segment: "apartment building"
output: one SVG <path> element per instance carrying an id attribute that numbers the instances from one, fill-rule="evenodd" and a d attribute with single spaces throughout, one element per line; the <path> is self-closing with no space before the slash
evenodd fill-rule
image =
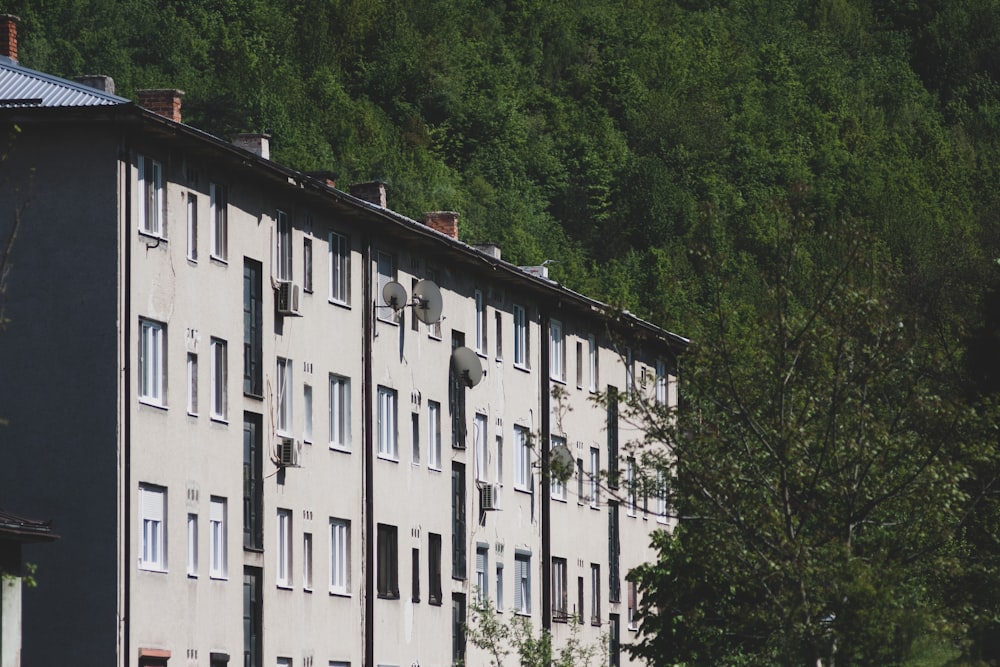
<path id="1" fill-rule="evenodd" d="M 15 504 L 52 519 L 62 539 L 25 557 L 38 565 L 39 586 L 25 594 L 24 664 L 266 666 L 307 667 L 488 665 L 489 657 L 465 641 L 463 627 L 473 609 L 486 604 L 505 619 L 520 613 L 564 642 L 578 617 L 583 641 L 606 643 L 611 665 L 629 664 L 619 647 L 634 633 L 635 594 L 624 579 L 629 569 L 650 558 L 649 533 L 668 526 L 665 503 L 631 492 L 633 465 L 620 446 L 634 436 L 610 405 L 592 401 L 599 392 L 649 391 L 665 404 L 676 404 L 676 358 L 688 341 L 559 285 L 540 267 L 513 267 L 493 246 L 473 247 L 458 240 L 459 214 L 438 210 L 417 221 L 390 210 L 385 185 L 370 182 L 341 192 L 325 174 L 304 174 L 270 161 L 267 135 L 244 135 L 227 142 L 182 123 L 180 90 L 143 91 L 138 104 L 115 95 L 107 78 L 67 81 L 18 65 L 15 37 L 0 56 L 0 125 L 9 136 L 0 187 L 0 234 L 17 230 L 0 310 L 9 322 L 0 336 L 0 407 L 11 423 L 1 431 L 0 506 Z M 573 470 L 566 480 L 551 475 L 554 461 Z"/>

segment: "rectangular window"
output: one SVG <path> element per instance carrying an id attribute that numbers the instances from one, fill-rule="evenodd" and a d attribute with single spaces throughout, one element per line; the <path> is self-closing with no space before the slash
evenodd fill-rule
<path id="1" fill-rule="evenodd" d="M 530 441 L 528 429 L 521 426 L 514 426 L 514 484 L 516 489 L 526 490 L 530 490 L 530 472 L 531 468 L 530 453 Z"/>
<path id="2" fill-rule="evenodd" d="M 277 585 L 282 588 L 292 588 L 292 511 L 279 508 L 277 512 L 277 547 L 276 551 L 277 561 L 276 565 L 277 571 Z"/>
<path id="3" fill-rule="evenodd" d="M 476 309 L 475 330 L 475 351 L 484 355 L 487 353 L 487 312 L 485 300 L 482 290 L 477 289 L 474 296 Z"/>
<path id="4" fill-rule="evenodd" d="M 656 509 L 657 521 L 661 523 L 667 523 L 667 518 L 668 503 L 667 494 L 667 477 L 666 472 L 658 469 L 656 479 Z"/>
<path id="5" fill-rule="evenodd" d="M 442 338 L 442 333 L 441 318 L 439 320 L 428 325 L 428 333 L 429 337 L 439 340 Z M 439 286 L 441 285 L 440 275 L 438 270 L 429 268 L 427 274 L 428 279 L 432 281 Z"/>
<path id="6" fill-rule="evenodd" d="M 453 462 L 452 467 L 451 507 L 452 513 L 452 575 L 453 579 L 465 580 L 466 576 L 466 483 L 464 464 Z"/>
<path id="7" fill-rule="evenodd" d="M 187 563 L 186 572 L 189 577 L 197 577 L 198 573 L 198 517 L 196 513 L 188 513 L 187 518 Z"/>
<path id="8" fill-rule="evenodd" d="M 348 306 L 350 302 L 350 246 L 349 237 L 337 232 L 331 232 L 329 236 L 329 258 L 330 270 L 329 301 Z"/>
<path id="9" fill-rule="evenodd" d="M 620 667 L 620 618 L 619 614 L 609 614 L 609 621 L 610 626 L 609 637 L 609 667 Z"/>
<path id="10" fill-rule="evenodd" d="M 637 600 L 637 584 L 633 581 L 628 582 L 627 623 L 628 630 L 638 630 Z"/>
<path id="11" fill-rule="evenodd" d="M 466 598 L 464 594 L 460 593 L 452 593 L 452 641 L 453 645 L 452 650 L 453 655 L 452 662 L 453 665 L 465 665 L 466 641 L 465 631 L 466 627 Z"/>
<path id="12" fill-rule="evenodd" d="M 166 325 L 162 323 L 140 318 L 139 357 L 139 398 L 145 402 L 161 406 L 166 405 Z"/>
<path id="13" fill-rule="evenodd" d="M 608 486 L 612 489 L 618 489 L 619 465 L 619 444 L 618 395 L 616 387 L 608 385 L 607 392 L 606 425 L 608 456 Z"/>
<path id="14" fill-rule="evenodd" d="M 311 384 L 304 384 L 303 389 L 304 415 L 304 421 L 303 440 L 308 443 L 313 442 L 313 393 Z"/>
<path id="15" fill-rule="evenodd" d="M 565 558 L 552 558 L 552 619 L 555 621 L 564 621 L 569 621 L 568 604 L 567 579 L 567 562 Z"/>
<path id="16" fill-rule="evenodd" d="M 479 543 L 476 548 L 476 580 L 475 584 L 476 598 L 477 604 L 484 607 L 489 598 L 488 583 L 488 545 Z"/>
<path id="17" fill-rule="evenodd" d="M 342 376 L 331 374 L 329 378 L 329 425 L 330 439 L 329 444 L 330 448 L 346 450 L 350 448 L 351 442 L 350 419 L 350 379 Z"/>
<path id="18" fill-rule="evenodd" d="M 376 310 L 378 319 L 388 322 L 399 323 L 402 319 L 402 309 L 396 310 L 387 303 L 384 298 L 384 288 L 387 283 L 397 281 L 397 272 L 395 255 L 381 251 L 375 251 L 377 272 L 376 289 L 376 302 L 378 306 Z"/>
<path id="19" fill-rule="evenodd" d="M 227 503 L 225 498 L 212 496 L 210 503 L 210 577 L 225 579 L 228 573 L 227 559 L 228 555 L 227 542 Z"/>
<path id="20" fill-rule="evenodd" d="M 619 506 L 618 501 L 608 501 L 608 535 L 609 565 L 609 602 L 616 603 L 620 602 L 620 539 Z"/>
<path id="21" fill-rule="evenodd" d="M 442 539 L 440 534 L 428 533 L 428 581 L 429 603 L 433 605 L 442 605 Z"/>
<path id="22" fill-rule="evenodd" d="M 277 430 L 279 434 L 287 436 L 292 435 L 293 405 L 292 395 L 293 381 L 293 360 L 278 357 L 277 362 Z"/>
<path id="23" fill-rule="evenodd" d="M 626 388 L 627 395 L 631 396 L 636 389 L 635 376 L 635 363 L 632 347 L 626 347 L 625 354 Z"/>
<path id="24" fill-rule="evenodd" d="M 497 360 L 502 360 L 503 356 L 502 318 L 502 314 L 498 309 L 495 313 L 495 356 Z"/>
<path id="25" fill-rule="evenodd" d="M 515 590 L 514 609 L 515 613 L 526 615 L 531 615 L 531 558 L 530 553 L 515 551 Z"/>
<path id="26" fill-rule="evenodd" d="M 165 236 L 165 204 L 163 168 L 160 162 L 147 156 L 138 155 L 138 180 L 139 194 L 137 203 L 138 207 L 139 228 L 141 232 L 161 237 Z"/>
<path id="27" fill-rule="evenodd" d="M 503 611 L 504 605 L 504 601 L 503 572 L 504 568 L 503 564 L 498 562 L 496 566 L 495 593 L 496 610 L 499 614 Z"/>
<path id="28" fill-rule="evenodd" d="M 514 304 L 512 310 L 513 315 L 514 337 L 514 364 L 524 368 L 528 368 L 529 350 L 529 346 L 530 342 L 528 324 L 524 307 Z"/>
<path id="29" fill-rule="evenodd" d="M 245 548 L 259 550 L 263 548 L 263 483 L 262 479 L 263 451 L 261 440 L 262 430 L 262 415 L 244 412 L 243 455 L 243 543 Z"/>
<path id="30" fill-rule="evenodd" d="M 588 494 L 591 508 L 597 508 L 599 504 L 599 481 L 600 475 L 599 452 L 598 448 L 590 448 L 590 455 L 589 484 L 589 492 Z"/>
<path id="31" fill-rule="evenodd" d="M 188 379 L 187 383 L 188 387 L 187 410 L 188 414 L 194 416 L 198 415 L 198 357 L 196 353 L 187 353 L 187 375 Z"/>
<path id="32" fill-rule="evenodd" d="M 567 498 L 567 493 L 564 475 L 572 474 L 572 471 L 554 470 L 552 466 L 552 461 L 553 457 L 550 456 L 550 489 L 552 498 L 560 501 L 565 502 Z M 565 438 L 557 436 L 551 436 L 550 441 L 550 451 L 554 450 L 558 447 L 566 447 L 566 442 Z"/>
<path id="33" fill-rule="evenodd" d="M 243 307 L 244 325 L 244 338 L 243 361 L 244 373 L 243 390 L 245 394 L 257 397 L 263 396 L 263 356 L 262 333 L 263 319 L 262 296 L 262 263 L 249 259 L 244 259 Z"/>
<path id="34" fill-rule="evenodd" d="M 385 524 L 377 524 L 377 593 L 380 598 L 399 599 L 398 581 L 398 552 L 397 527 Z"/>
<path id="35" fill-rule="evenodd" d="M 210 182 L 210 213 L 212 225 L 211 232 L 211 255 L 213 259 L 227 261 L 228 257 L 228 195 L 225 186 Z"/>
<path id="36" fill-rule="evenodd" d="M 487 441 L 487 417 L 483 414 L 477 413 L 474 418 L 475 458 L 475 470 L 476 480 L 482 482 L 487 481 L 488 460 Z"/>
<path id="37" fill-rule="evenodd" d="M 630 516 L 636 516 L 636 465 L 634 457 L 629 457 L 626 462 L 626 513 Z"/>
<path id="38" fill-rule="evenodd" d="M 592 563 L 591 566 L 591 625 L 597 626 L 601 626 L 601 597 L 600 592 L 601 588 L 600 581 L 600 565 Z"/>
<path id="39" fill-rule="evenodd" d="M 502 485 L 503 481 L 503 437 L 500 431 L 499 418 L 498 421 L 497 433 L 495 437 L 496 461 L 494 478 L 496 483 Z"/>
<path id="40" fill-rule="evenodd" d="M 210 344 L 211 356 L 211 395 L 212 399 L 211 414 L 212 419 L 224 421 L 228 419 L 228 399 L 227 394 L 228 378 L 227 345 L 226 341 L 213 337 Z"/>
<path id="41" fill-rule="evenodd" d="M 303 291 L 309 293 L 314 292 L 313 283 L 313 251 L 312 238 L 307 236 L 303 241 Z"/>
<path id="42" fill-rule="evenodd" d="M 565 356 L 565 341 L 561 322 L 553 319 L 550 323 L 550 378 L 564 383 L 566 379 Z"/>
<path id="43" fill-rule="evenodd" d="M 262 667 L 262 647 L 263 629 L 262 592 L 261 588 L 262 580 L 262 572 L 260 568 L 250 567 L 245 566 L 243 580 L 243 625 L 244 667 Z"/>
<path id="44" fill-rule="evenodd" d="M 278 281 L 292 281 L 292 229 L 290 219 L 286 212 L 278 209 L 277 214 L 276 255 L 277 277 Z"/>
<path id="45" fill-rule="evenodd" d="M 595 335 L 590 335 L 588 338 L 588 357 L 589 379 L 589 392 L 596 392 L 599 385 L 599 380 L 598 349 Z"/>
<path id="46" fill-rule="evenodd" d="M 411 549 L 411 601 L 415 603 L 420 603 L 420 565 L 419 548 L 415 547 Z"/>
<path id="47" fill-rule="evenodd" d="M 187 254 L 187 259 L 193 262 L 197 262 L 198 255 L 197 248 L 197 233 L 198 223 L 197 196 L 193 194 L 188 194 L 186 215 L 187 219 L 187 242 L 186 246 Z"/>
<path id="48" fill-rule="evenodd" d="M 578 390 L 583 388 L 583 346 L 582 342 L 578 341 L 576 343 L 576 382 Z"/>
<path id="49" fill-rule="evenodd" d="M 415 465 L 419 465 L 421 459 L 420 448 L 420 436 L 421 430 L 419 413 L 413 412 L 411 415 L 411 463 Z"/>
<path id="50" fill-rule="evenodd" d="M 378 386 L 378 457 L 398 460 L 397 391 L 386 387 Z"/>
<path id="51" fill-rule="evenodd" d="M 583 459 L 579 458 L 576 460 L 577 492 L 577 501 L 580 506 L 585 502 L 585 481 L 584 464 Z"/>
<path id="52" fill-rule="evenodd" d="M 465 449 L 466 445 L 466 433 L 467 429 L 466 420 L 466 393 L 467 385 L 463 378 L 458 374 L 452 364 L 449 375 L 449 407 L 451 418 L 452 448 Z M 452 351 L 465 345 L 464 333 L 457 331 L 452 331 Z"/>
<path id="53" fill-rule="evenodd" d="M 330 522 L 331 548 L 330 573 L 330 593 L 340 595 L 348 595 L 350 591 L 349 583 L 350 568 L 349 570 L 350 556 L 350 521 L 331 517 Z"/>
<path id="54" fill-rule="evenodd" d="M 433 401 L 428 401 L 428 467 L 437 470 L 441 470 L 441 410 L 440 403 Z"/>
<path id="55" fill-rule="evenodd" d="M 313 542 L 311 533 L 303 533 L 303 589 L 310 592 L 313 588 Z"/>
<path id="56" fill-rule="evenodd" d="M 167 535 L 166 530 L 166 488 L 154 485 L 140 484 L 138 490 L 138 506 L 140 543 L 139 552 L 139 568 L 145 570 L 166 571 L 167 567 L 166 557 L 167 553 L 166 546 Z"/>
<path id="57" fill-rule="evenodd" d="M 580 575 L 577 579 L 577 594 L 576 617 L 576 621 L 581 624 L 584 622 L 584 577 Z"/>

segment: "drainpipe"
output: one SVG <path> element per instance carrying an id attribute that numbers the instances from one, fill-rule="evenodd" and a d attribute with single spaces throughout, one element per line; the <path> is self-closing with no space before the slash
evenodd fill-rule
<path id="1" fill-rule="evenodd" d="M 130 467 L 131 417 L 131 386 L 132 370 L 130 349 L 131 333 L 133 329 L 131 302 L 131 278 L 132 218 L 131 214 L 132 190 L 131 147 L 126 139 L 119 155 L 120 164 L 124 161 L 124 229 L 121 235 L 124 248 L 124 273 L 121 293 L 123 318 L 121 338 L 123 347 L 123 367 L 122 396 L 119 400 L 122 413 L 122 432 L 120 439 L 122 450 L 120 454 L 122 469 L 122 487 L 120 540 L 123 593 L 122 617 L 117 630 L 121 635 L 122 652 L 118 657 L 118 665 L 127 666 L 130 653 L 130 624 L 131 570 L 132 562 L 129 551 L 131 542 L 130 537 L 132 526 L 130 519 L 131 478 Z"/>
<path id="2" fill-rule="evenodd" d="M 364 571 L 365 589 L 362 604 L 364 608 L 364 667 L 374 667 L 374 607 L 375 601 L 374 496 L 373 489 L 374 465 L 373 446 L 373 346 L 374 324 L 372 277 L 372 251 L 370 234 L 365 234 L 363 241 L 363 341 L 363 417 L 364 477 L 363 496 L 364 530 L 362 541 L 364 553 Z"/>
<path id="3" fill-rule="evenodd" d="M 540 496 L 541 504 L 541 578 L 542 626 L 544 630 L 551 630 L 551 523 L 550 516 L 551 494 L 550 465 L 550 432 L 551 410 L 550 383 L 550 318 L 547 311 L 542 311 L 541 318 L 539 390 L 541 397 L 540 435 L 541 483 Z"/>

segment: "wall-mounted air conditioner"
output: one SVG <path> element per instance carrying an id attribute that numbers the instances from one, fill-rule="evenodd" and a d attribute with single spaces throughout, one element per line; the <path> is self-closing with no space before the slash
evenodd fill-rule
<path id="1" fill-rule="evenodd" d="M 277 293 L 277 307 L 278 313 L 282 315 L 301 316 L 300 307 L 300 298 L 301 290 L 299 285 L 290 281 L 279 281 Z"/>
<path id="2" fill-rule="evenodd" d="M 281 438 L 278 443 L 277 452 L 278 465 L 282 467 L 299 467 L 301 464 L 301 442 L 292 438 Z"/>
<path id="3" fill-rule="evenodd" d="M 481 511 L 494 511 L 500 509 L 500 485 L 487 483 L 479 486 L 480 500 L 480 507 Z"/>

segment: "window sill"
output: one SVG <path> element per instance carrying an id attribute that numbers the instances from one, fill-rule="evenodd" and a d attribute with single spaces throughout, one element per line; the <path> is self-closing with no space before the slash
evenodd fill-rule
<path id="1" fill-rule="evenodd" d="M 330 450 L 349 454 L 353 452 L 350 447 L 334 443 L 329 443 L 329 448 Z"/>
<path id="2" fill-rule="evenodd" d="M 199 413 L 197 412 L 188 411 L 187 414 L 190 417 L 194 418 L 198 418 L 199 417 Z"/>
<path id="3" fill-rule="evenodd" d="M 258 394 L 251 392 L 244 391 L 243 396 L 247 398 L 258 400 L 263 400 L 263 394 Z"/>
<path id="4" fill-rule="evenodd" d="M 188 256 L 186 259 L 189 265 L 195 266 L 198 264 L 198 260 L 196 257 L 192 257 Z"/>
<path id="5" fill-rule="evenodd" d="M 198 578 L 198 574 L 196 573 L 188 572 L 186 576 L 190 580 L 197 580 Z"/>
<path id="6" fill-rule="evenodd" d="M 531 371 L 530 367 L 526 366 L 527 365 L 516 363 L 516 362 L 512 365 L 515 369 L 526 373 L 530 373 Z"/>
<path id="7" fill-rule="evenodd" d="M 533 492 L 530 488 L 522 486 L 516 485 L 515 483 L 514 490 L 517 492 L 528 494 L 532 494 Z"/>
<path id="8" fill-rule="evenodd" d="M 157 241 L 157 245 L 161 242 L 166 242 L 168 241 L 167 237 L 163 236 L 162 234 L 146 230 L 140 228 L 137 230 L 140 237 L 147 239 L 151 239 Z M 151 247 L 157 247 L 155 246 L 151 246 Z"/>
<path id="9" fill-rule="evenodd" d="M 350 310 L 351 306 L 350 302 L 347 302 L 334 299 L 328 298 L 328 303 L 332 305 L 336 306 Z"/>
<path id="10" fill-rule="evenodd" d="M 428 470 L 432 472 L 436 472 L 438 473 L 442 472 L 442 468 L 439 466 L 428 465 Z"/>
<path id="11" fill-rule="evenodd" d="M 442 604 L 441 600 L 437 599 L 431 598 L 428 602 L 429 605 L 438 607 L 442 606 Z"/>
<path id="12" fill-rule="evenodd" d="M 224 416 L 212 415 L 210 420 L 214 423 L 217 423 L 228 426 L 229 424 L 228 418 Z"/>
<path id="13" fill-rule="evenodd" d="M 531 615 L 531 611 L 515 610 L 514 613 L 517 616 L 530 617 Z"/>
<path id="14" fill-rule="evenodd" d="M 567 498 L 563 497 L 555 496 L 551 496 L 551 500 L 552 500 L 563 503 L 567 503 Z"/>
<path id="15" fill-rule="evenodd" d="M 210 580 L 217 581 L 228 581 L 228 575 L 220 574 L 213 574 L 215 575 L 210 575 Z"/>
<path id="16" fill-rule="evenodd" d="M 397 464 L 399 463 L 398 457 L 393 457 L 387 454 L 377 454 L 377 458 L 381 460 Z"/>
<path id="17" fill-rule="evenodd" d="M 142 397 L 139 397 L 139 403 L 150 407 L 165 411 L 169 408 L 167 405 L 161 402 L 154 402 L 154 400 Z"/>
<path id="18" fill-rule="evenodd" d="M 564 386 L 567 384 L 565 378 L 561 378 L 556 376 L 552 376 L 550 373 L 550 381 L 554 382 L 560 385 Z"/>
<path id="19" fill-rule="evenodd" d="M 229 263 L 227 258 L 214 254 L 210 255 L 210 260 L 214 263 L 219 264 L 227 267 Z"/>
<path id="20" fill-rule="evenodd" d="M 377 598 L 383 600 L 394 600 L 399 601 L 399 595 L 383 594 L 377 594 Z"/>
<path id="21" fill-rule="evenodd" d="M 248 545 L 244 545 L 243 548 L 245 552 L 261 554 L 265 553 L 263 547 L 260 547 Z"/>
<path id="22" fill-rule="evenodd" d="M 137 568 L 141 571 L 154 573 L 161 574 L 167 574 L 168 570 L 164 568 L 155 567 L 150 565 L 144 565 L 140 564 Z"/>
<path id="23" fill-rule="evenodd" d="M 294 589 L 293 585 L 289 584 L 279 583 L 275 586 L 280 590 L 284 590 L 291 591 Z"/>
<path id="24" fill-rule="evenodd" d="M 351 597 L 351 593 L 346 591 L 333 590 L 329 590 L 329 595 L 334 597 L 349 598 Z"/>
<path id="25" fill-rule="evenodd" d="M 310 594 L 314 592 L 312 587 L 307 587 L 303 586 L 303 592 L 306 593 L 310 593 Z"/>

